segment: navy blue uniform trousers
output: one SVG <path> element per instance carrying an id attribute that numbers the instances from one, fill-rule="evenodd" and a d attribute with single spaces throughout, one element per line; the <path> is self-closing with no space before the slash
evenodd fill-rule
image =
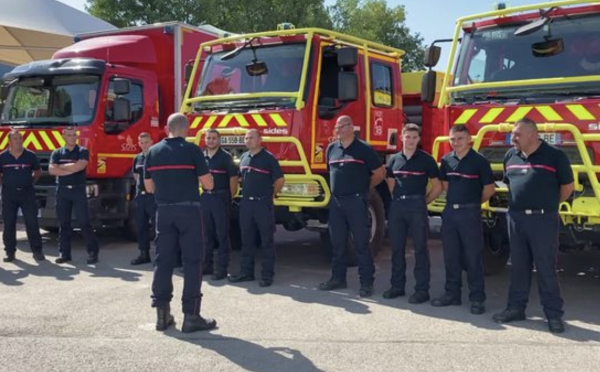
<path id="1" fill-rule="evenodd" d="M 230 212 L 230 206 L 231 202 L 228 189 L 223 191 L 214 193 L 204 192 L 201 197 L 205 251 L 204 266 L 212 268 L 214 264 L 214 252 L 217 248 L 217 258 L 216 271 L 226 273 L 228 268 L 230 256 L 229 226 Z"/>
<path id="2" fill-rule="evenodd" d="M 374 281 L 374 277 L 375 269 L 372 256 L 369 245 L 369 238 L 370 230 L 368 218 L 368 194 L 357 194 L 348 196 L 332 196 L 329 207 L 329 229 L 332 246 L 332 279 L 345 281 L 347 270 L 347 251 L 349 234 L 352 234 L 355 249 L 358 261 L 358 269 L 361 285 L 372 285 Z"/>
<path id="3" fill-rule="evenodd" d="M 58 186 L 56 193 L 56 211 L 59 221 L 60 230 L 59 233 L 59 251 L 61 256 L 71 258 L 72 216 L 74 210 L 76 220 L 86 243 L 87 249 L 89 254 L 97 255 L 99 251 L 98 243 L 90 223 L 88 203 L 86 192 L 86 187 L 84 185 L 71 188 L 63 186 Z"/>
<path id="4" fill-rule="evenodd" d="M 525 309 L 527 305 L 531 283 L 533 266 L 535 264 L 538 287 L 541 303 L 548 318 L 562 317 L 564 313 L 563 308 L 564 303 L 561 294 L 556 268 L 556 262 L 559 243 L 558 239 L 559 219 L 558 213 L 527 215 L 523 213 L 509 211 L 507 220 L 511 252 L 511 280 L 508 303 L 508 307 L 512 309 Z"/>
<path id="5" fill-rule="evenodd" d="M 242 246 L 241 275 L 254 276 L 255 258 L 258 238 L 260 239 L 262 255 L 261 258 L 261 279 L 271 279 L 274 277 L 275 255 L 274 235 L 275 231 L 274 207 L 272 197 L 259 200 L 254 200 L 242 199 L 240 203 L 240 222 Z"/>
<path id="6" fill-rule="evenodd" d="M 472 303 L 485 301 L 484 274 L 482 257 L 483 247 L 483 228 L 480 207 L 476 206 L 458 209 L 453 209 L 451 205 L 446 207 L 443 212 L 442 237 L 446 277 L 445 292 L 456 299 L 461 299 L 462 277 L 463 267 L 466 271 L 469 290 L 469 299 Z"/>
<path id="7" fill-rule="evenodd" d="M 389 234 L 392 246 L 392 272 L 391 285 L 396 288 L 404 289 L 406 282 L 406 247 L 407 239 L 410 235 L 413 241 L 415 261 L 414 274 L 416 282 L 415 287 L 415 291 L 429 291 L 430 276 L 430 263 L 429 254 L 427 246 L 428 228 L 427 206 L 424 197 L 419 199 L 394 199 L 390 207 L 388 222 L 388 226 Z"/>
<path id="8" fill-rule="evenodd" d="M 144 194 L 139 194 L 135 197 L 136 209 L 136 227 L 138 234 L 138 249 L 142 252 L 150 252 L 150 229 L 156 227 L 156 210 L 157 208 L 154 196 L 153 194 L 146 193 Z"/>
<path id="9" fill-rule="evenodd" d="M 157 231 L 156 246 L 157 254 L 155 262 L 154 276 L 152 286 L 152 306 L 161 308 L 170 303 L 173 296 L 173 286 L 172 279 L 173 271 L 177 264 L 180 248 L 183 262 L 184 276 L 184 281 L 182 299 L 182 309 L 184 314 L 198 315 L 200 313 L 203 252 L 202 225 L 202 215 L 200 203 L 187 205 L 175 205 L 157 206 Z"/>
<path id="10" fill-rule="evenodd" d="M 26 228 L 27 235 L 32 252 L 42 252 L 42 240 L 39 230 L 37 217 L 38 209 L 34 186 L 18 188 L 10 186 L 2 186 L 2 214 L 4 223 L 3 240 L 6 253 L 14 253 L 16 250 L 16 229 L 18 210 L 20 208 L 22 212 Z"/>

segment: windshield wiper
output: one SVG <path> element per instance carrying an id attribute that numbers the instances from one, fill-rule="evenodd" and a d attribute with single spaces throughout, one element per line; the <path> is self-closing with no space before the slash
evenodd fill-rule
<path id="1" fill-rule="evenodd" d="M 31 127 L 31 123 L 27 121 L 4 121 L 0 123 L 0 126 L 16 126 Z"/>

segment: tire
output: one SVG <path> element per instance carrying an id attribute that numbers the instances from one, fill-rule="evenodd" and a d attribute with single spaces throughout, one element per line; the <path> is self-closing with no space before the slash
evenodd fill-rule
<path id="1" fill-rule="evenodd" d="M 509 259 L 510 251 L 510 247 L 506 219 L 506 214 L 496 215 L 495 223 L 491 226 L 489 226 L 484 222 L 484 254 L 483 252 L 484 270 L 486 275 L 494 275 L 503 272 Z"/>
<path id="2" fill-rule="evenodd" d="M 369 245 L 371 252 L 374 258 L 381 251 L 385 237 L 385 210 L 383 202 L 379 194 L 375 190 L 371 190 L 369 197 L 369 220 L 370 234 Z M 348 266 L 358 266 L 358 259 L 354 247 L 354 243 L 352 235 L 351 233 L 348 240 L 347 258 Z M 332 253 L 332 247 L 328 230 L 320 233 L 320 238 L 321 244 L 325 252 L 331 257 Z"/>

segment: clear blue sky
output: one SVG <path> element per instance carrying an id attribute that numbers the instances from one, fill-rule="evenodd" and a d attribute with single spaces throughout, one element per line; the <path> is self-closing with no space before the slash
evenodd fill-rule
<path id="1" fill-rule="evenodd" d="M 427 44 L 437 39 L 448 38 L 452 37 L 454 29 L 455 20 L 463 16 L 492 10 L 497 1 L 477 0 L 388 0 L 389 7 L 394 7 L 400 5 L 404 5 L 407 15 L 407 24 L 411 31 L 421 34 Z M 505 2 L 510 6 L 516 6 L 541 3 L 545 1 L 542 0 L 510 0 Z M 58 0 L 83 11 L 86 0 Z M 448 45 L 445 45 L 441 61 L 437 68 L 439 69 L 445 67 L 448 57 Z M 326 5 L 333 5 L 336 0 L 326 0 Z M 274 25 L 280 22 L 285 20 L 274 20 Z"/>

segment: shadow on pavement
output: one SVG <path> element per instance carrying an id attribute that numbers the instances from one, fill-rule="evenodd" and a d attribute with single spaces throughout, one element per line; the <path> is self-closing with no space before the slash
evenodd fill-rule
<path id="1" fill-rule="evenodd" d="M 322 370 L 316 367 L 312 361 L 306 357 L 298 350 L 287 347 L 265 347 L 242 339 L 207 333 L 201 333 L 185 335 L 174 329 L 170 329 L 164 334 L 175 339 L 195 345 L 202 348 L 214 351 L 246 371 L 269 372 L 282 372 L 286 371 L 301 372 L 322 372 Z"/>

